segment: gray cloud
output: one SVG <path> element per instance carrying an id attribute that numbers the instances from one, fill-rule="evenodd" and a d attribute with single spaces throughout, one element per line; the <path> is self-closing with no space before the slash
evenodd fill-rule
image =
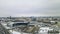
<path id="1" fill-rule="evenodd" d="M 60 16 L 59 13 L 60 15 L 60 0 L 0 0 L 0 16 L 58 16 L 56 15 Z"/>

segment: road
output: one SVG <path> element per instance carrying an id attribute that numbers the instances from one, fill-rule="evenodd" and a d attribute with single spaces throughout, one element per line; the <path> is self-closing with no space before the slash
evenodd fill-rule
<path id="1" fill-rule="evenodd" d="M 5 29 L 1 24 L 0 22 L 0 34 L 11 34 L 8 32 L 9 31 Z"/>

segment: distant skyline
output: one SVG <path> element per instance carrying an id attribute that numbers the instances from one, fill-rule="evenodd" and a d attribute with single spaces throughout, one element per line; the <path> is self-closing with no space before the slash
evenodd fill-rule
<path id="1" fill-rule="evenodd" d="M 60 16 L 60 0 L 0 0 L 0 16 L 6 16 L 4 17 L 9 16 L 16 16 L 14 17 L 18 16 L 16 17 L 23 16 Z"/>

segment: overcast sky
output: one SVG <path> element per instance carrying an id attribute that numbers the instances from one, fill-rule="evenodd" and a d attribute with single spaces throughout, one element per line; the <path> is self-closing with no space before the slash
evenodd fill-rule
<path id="1" fill-rule="evenodd" d="M 0 16 L 60 16 L 60 0 L 0 0 Z"/>

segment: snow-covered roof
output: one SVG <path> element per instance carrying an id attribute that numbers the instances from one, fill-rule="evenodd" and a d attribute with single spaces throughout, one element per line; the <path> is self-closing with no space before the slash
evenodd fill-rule
<path id="1" fill-rule="evenodd" d="M 48 32 L 50 30 L 54 30 L 49 28 L 49 27 L 41 27 L 39 31 L 40 32 L 44 33 L 42 32 Z"/>
<path id="2" fill-rule="evenodd" d="M 56 22 L 54 21 L 49 21 L 52 22 Z"/>

